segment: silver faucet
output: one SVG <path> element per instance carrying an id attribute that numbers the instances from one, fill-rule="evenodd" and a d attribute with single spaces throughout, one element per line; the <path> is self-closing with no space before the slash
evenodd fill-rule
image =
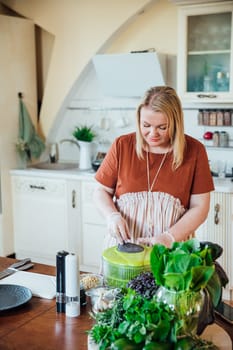
<path id="1" fill-rule="evenodd" d="M 80 151 L 80 147 L 78 143 L 78 142 L 72 139 L 63 139 L 59 141 L 59 143 L 60 145 L 67 142 L 68 143 L 70 143 L 76 145 Z"/>
<path id="2" fill-rule="evenodd" d="M 58 147 L 57 143 L 51 143 L 49 146 L 49 154 L 50 162 L 52 163 L 56 163 L 58 160 Z"/>
<path id="3" fill-rule="evenodd" d="M 74 140 L 70 139 L 62 139 L 62 141 L 61 139 L 59 143 L 62 144 L 66 142 L 72 143 L 76 145 L 79 149 L 80 148 L 79 144 Z"/>

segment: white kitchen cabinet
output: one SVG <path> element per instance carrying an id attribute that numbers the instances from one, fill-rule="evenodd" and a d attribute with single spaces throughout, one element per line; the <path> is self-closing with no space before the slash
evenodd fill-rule
<path id="1" fill-rule="evenodd" d="M 233 1 L 223 1 L 215 3 L 181 6 L 178 11 L 178 47 L 177 70 L 177 90 L 182 102 L 215 103 L 232 103 L 233 95 Z"/>
<path id="2" fill-rule="evenodd" d="M 223 248 L 223 254 L 218 260 L 221 265 L 227 273 L 229 279 L 229 283 L 224 291 L 224 298 L 228 300 L 233 300 L 233 266 L 232 262 L 233 240 L 233 193 L 212 192 L 211 195 L 210 209 L 207 220 L 205 222 L 197 231 L 197 237 L 201 240 L 205 241 L 209 241 L 217 243 Z"/>
<path id="3" fill-rule="evenodd" d="M 82 244 L 81 248 L 82 254 L 80 258 L 80 266 L 83 271 L 98 272 L 100 271 L 102 254 L 104 237 L 105 237 L 107 230 L 105 221 L 101 215 L 93 202 L 93 192 L 96 186 L 96 183 L 92 181 L 82 181 L 81 189 L 82 201 L 82 210 L 81 214 L 82 220 Z"/>
<path id="4" fill-rule="evenodd" d="M 29 176 L 11 176 L 12 184 L 14 229 L 15 252 L 17 258 L 22 258 L 29 257 L 36 262 L 56 265 L 56 253 L 60 250 L 65 250 L 79 254 L 80 228 L 81 230 L 80 221 L 80 186 L 79 181 L 69 181 L 64 179 Z"/>

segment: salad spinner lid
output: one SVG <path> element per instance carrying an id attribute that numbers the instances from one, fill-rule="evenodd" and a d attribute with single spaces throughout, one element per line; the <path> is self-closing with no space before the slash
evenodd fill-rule
<path id="1" fill-rule="evenodd" d="M 141 266 L 150 265 L 150 255 L 152 248 L 153 247 L 143 246 L 143 251 L 134 253 L 133 254 L 119 251 L 117 246 L 115 246 L 104 250 L 104 251 L 102 255 L 103 259 L 111 263 L 119 265 L 130 266 Z"/>
<path id="2" fill-rule="evenodd" d="M 133 253 L 142 252 L 144 249 L 145 248 L 141 245 L 136 244 L 131 242 L 123 242 L 123 244 L 118 244 L 118 251 L 123 252 L 129 253 Z"/>

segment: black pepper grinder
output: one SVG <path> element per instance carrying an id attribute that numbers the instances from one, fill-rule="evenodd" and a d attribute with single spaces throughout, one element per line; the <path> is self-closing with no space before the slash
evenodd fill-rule
<path id="1" fill-rule="evenodd" d="M 65 251 L 59 251 L 56 256 L 56 308 L 57 312 L 62 313 L 60 312 L 65 312 L 66 298 L 65 278 L 65 258 L 69 253 Z"/>

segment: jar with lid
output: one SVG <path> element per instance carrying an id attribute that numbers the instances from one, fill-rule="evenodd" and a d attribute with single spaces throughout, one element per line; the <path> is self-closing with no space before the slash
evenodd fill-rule
<path id="1" fill-rule="evenodd" d="M 230 110 L 231 120 L 231 126 L 233 126 L 233 110 Z"/>
<path id="2" fill-rule="evenodd" d="M 220 136 L 218 135 L 220 134 L 219 131 L 215 131 L 213 134 L 213 145 L 214 147 L 218 147 L 219 145 Z"/>
<path id="3" fill-rule="evenodd" d="M 216 110 L 212 110 L 210 111 L 209 120 L 209 125 L 211 126 L 215 126 L 217 121 L 217 114 Z"/>
<path id="4" fill-rule="evenodd" d="M 229 126 L 231 125 L 231 115 L 230 110 L 225 110 L 224 113 L 224 125 Z"/>
<path id="5" fill-rule="evenodd" d="M 224 114 L 222 110 L 218 110 L 217 113 L 217 126 L 223 126 L 224 124 Z"/>
<path id="6" fill-rule="evenodd" d="M 219 137 L 219 146 L 222 147 L 228 147 L 228 133 L 225 131 L 221 131 Z"/>
<path id="7" fill-rule="evenodd" d="M 198 112 L 198 125 L 203 125 L 203 110 L 200 109 Z"/>
<path id="8" fill-rule="evenodd" d="M 209 111 L 207 110 L 203 110 L 203 125 L 207 125 L 208 127 L 209 123 Z"/>

